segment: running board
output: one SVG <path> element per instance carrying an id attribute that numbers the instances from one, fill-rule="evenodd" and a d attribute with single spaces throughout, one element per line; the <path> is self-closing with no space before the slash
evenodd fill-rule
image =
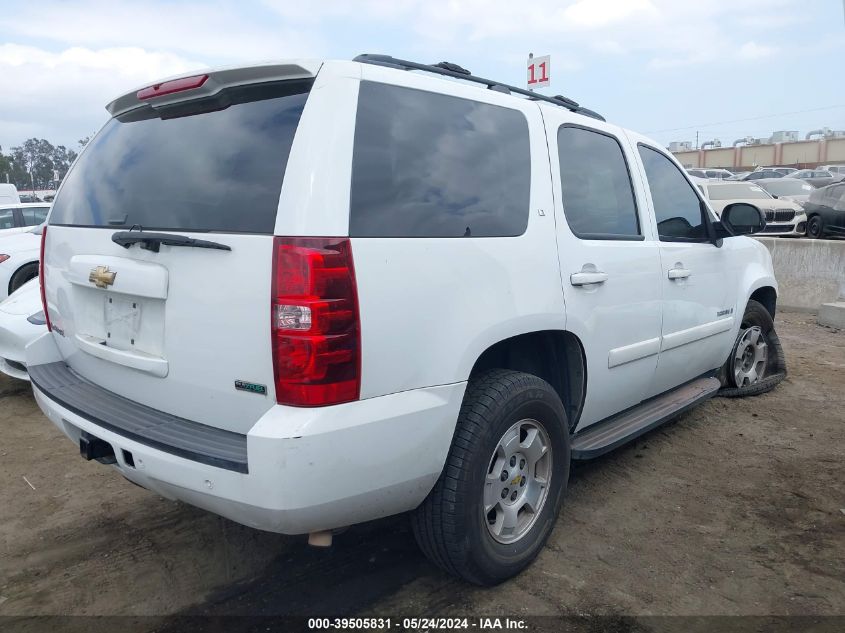
<path id="1" fill-rule="evenodd" d="M 720 389 L 720 381 L 714 377 L 697 379 L 673 390 L 651 399 L 621 413 L 595 424 L 572 436 L 571 441 L 571 458 L 582 460 L 595 458 L 620 446 L 625 443 L 672 419 L 696 405 L 713 396 Z"/>

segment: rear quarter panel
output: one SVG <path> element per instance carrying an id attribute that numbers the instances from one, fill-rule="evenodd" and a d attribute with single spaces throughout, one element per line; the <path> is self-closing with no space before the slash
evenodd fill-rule
<path id="1" fill-rule="evenodd" d="M 358 288 L 362 329 L 362 398 L 467 380 L 477 358 L 493 343 L 522 333 L 547 329 L 565 329 L 566 322 L 558 262 L 548 156 L 542 121 L 537 104 L 455 82 L 373 66 L 361 66 L 362 78 L 457 96 L 516 109 L 526 117 L 530 134 L 531 192 L 526 233 L 518 237 L 486 238 L 353 238 L 352 243 Z M 283 228 L 314 235 L 348 233 L 350 169 L 355 118 L 344 112 L 328 125 L 335 155 L 322 159 L 318 149 L 285 179 L 285 191 L 304 203 L 322 207 Z M 332 182 L 343 182 L 342 193 L 318 194 L 306 203 L 305 177 L 309 172 L 308 162 L 326 170 Z M 357 87 L 350 77 L 341 77 L 331 91 L 346 91 L 343 101 L 357 107 Z M 308 107 L 318 111 L 322 106 L 314 99 L 322 97 L 316 84 Z M 324 175 L 313 174 L 312 183 L 325 182 Z M 291 174 L 302 173 L 303 179 L 296 185 Z"/>

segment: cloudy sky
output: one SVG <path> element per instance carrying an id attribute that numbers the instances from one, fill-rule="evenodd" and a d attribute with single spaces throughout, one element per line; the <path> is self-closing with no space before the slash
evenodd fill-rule
<path id="1" fill-rule="evenodd" d="M 842 0 L 528 0 L 324 0 L 320 2 L 274 0 L 102 1 L 4 0 L 0 8 L 0 144 L 5 150 L 33 135 L 71 146 L 97 129 L 107 117 L 103 106 L 115 96 L 155 79 L 204 67 L 287 57 L 350 58 L 361 52 L 377 52 L 422 61 L 454 61 L 481 75 L 520 85 L 524 82 L 527 52 L 552 55 L 552 94 L 562 93 L 604 114 L 610 120 L 663 141 L 717 138 L 727 143 L 747 135 L 764 136 L 781 129 L 807 130 L 824 126 L 845 130 L 845 20 Z"/>

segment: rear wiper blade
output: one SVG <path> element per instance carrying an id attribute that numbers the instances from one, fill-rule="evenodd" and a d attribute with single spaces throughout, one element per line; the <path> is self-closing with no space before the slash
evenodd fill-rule
<path id="1" fill-rule="evenodd" d="M 139 243 L 141 248 L 155 252 L 159 252 L 161 245 L 177 246 L 213 249 L 231 251 L 231 247 L 217 242 L 192 238 L 186 236 L 163 233 L 132 231 L 122 231 L 113 234 L 111 238 L 113 242 L 128 249 L 132 244 Z"/>

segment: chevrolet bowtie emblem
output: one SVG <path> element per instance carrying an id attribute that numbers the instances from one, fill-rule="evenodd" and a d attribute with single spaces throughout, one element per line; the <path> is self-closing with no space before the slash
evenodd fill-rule
<path id="1" fill-rule="evenodd" d="M 116 272 L 111 272 L 107 266 L 98 266 L 91 270 L 89 276 L 89 281 L 94 284 L 99 288 L 105 288 L 113 284 L 116 276 Z"/>

